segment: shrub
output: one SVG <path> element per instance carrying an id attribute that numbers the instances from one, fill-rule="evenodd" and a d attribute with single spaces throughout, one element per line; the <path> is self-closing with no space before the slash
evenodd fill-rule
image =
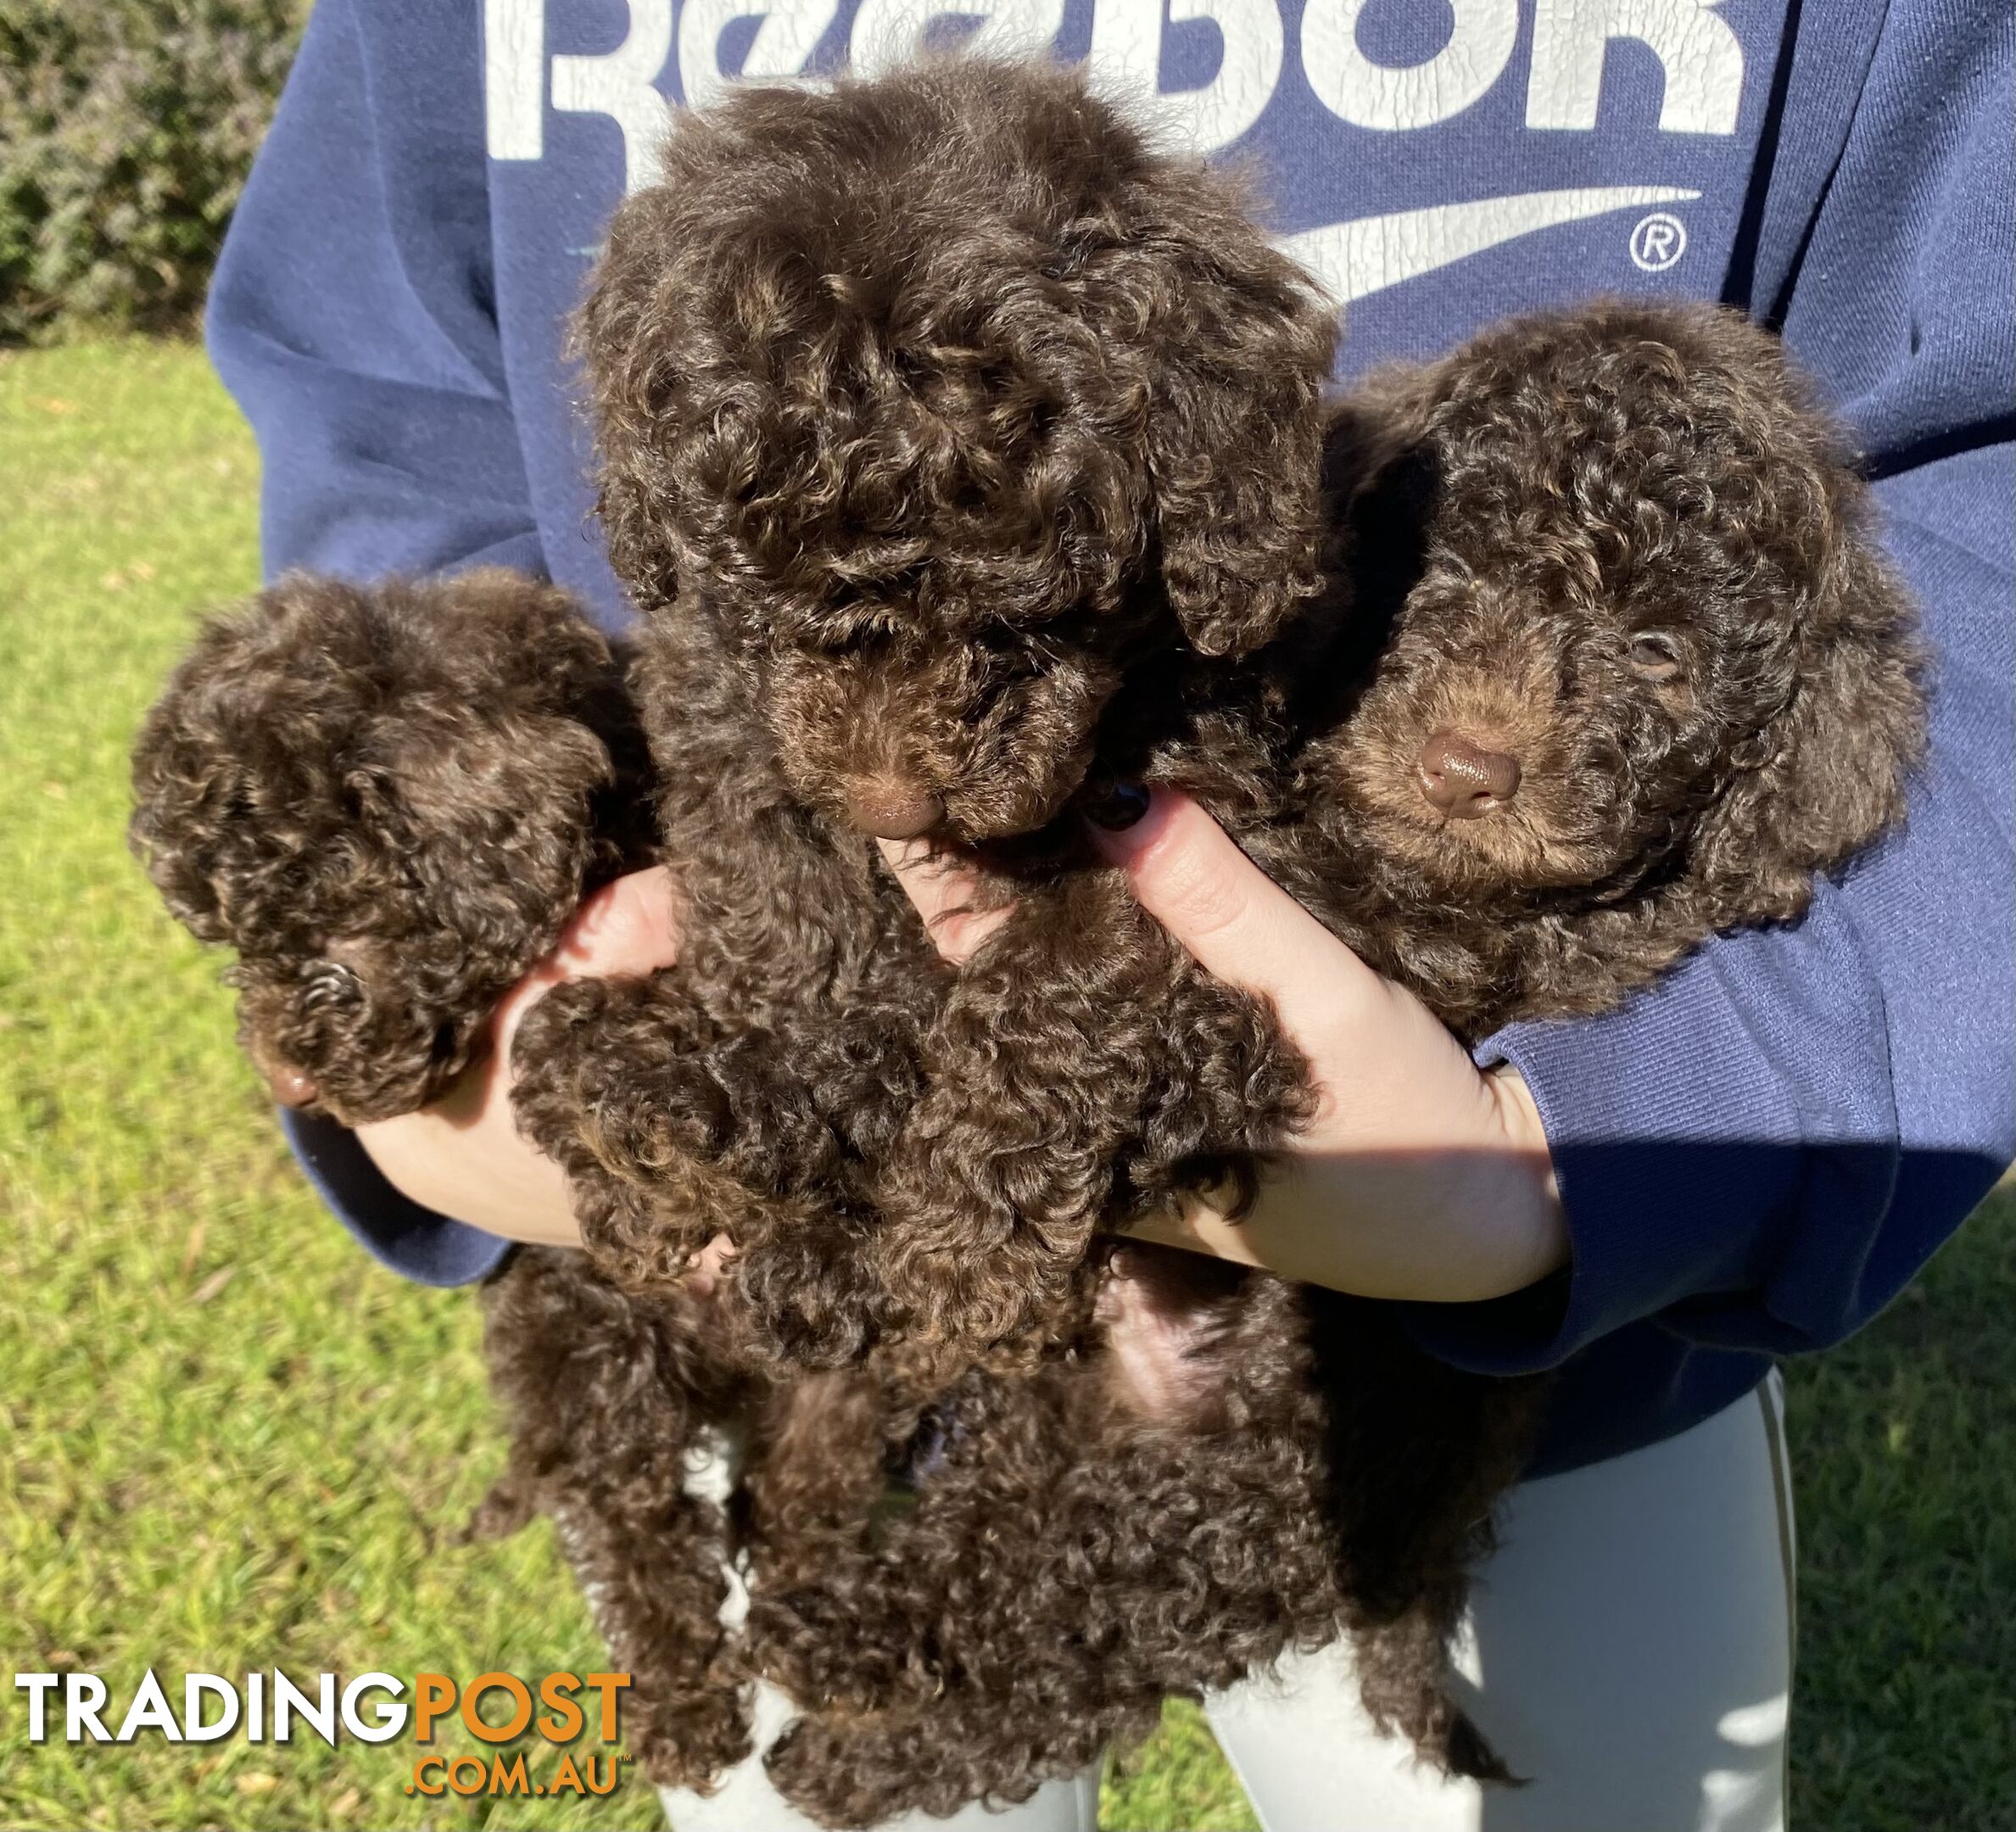
<path id="1" fill-rule="evenodd" d="M 269 120 L 306 14 L 308 0 L 0 0 L 0 342 L 46 341 L 79 326 L 161 331 L 184 328 L 195 318 L 229 217 Z"/>

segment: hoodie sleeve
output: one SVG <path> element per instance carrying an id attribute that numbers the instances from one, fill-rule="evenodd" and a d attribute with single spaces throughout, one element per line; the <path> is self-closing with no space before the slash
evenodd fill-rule
<path id="1" fill-rule="evenodd" d="M 1978 1202 L 2015 1149 L 2016 863 L 2013 863 L 2013 526 L 2016 325 L 2012 324 L 2011 21 L 2002 9 L 1926 8 L 1885 31 L 1819 209 L 1794 230 L 1775 311 L 1790 347 L 1835 395 L 1867 454 L 1892 556 L 1917 595 L 1931 658 L 1929 761 L 1911 790 L 1907 826 L 1827 885 L 1799 924 L 1717 938 L 1656 989 L 1602 1019 L 1511 1026 L 1480 1047 L 1479 1062 L 1515 1064 L 1533 1089 L 1555 1156 L 1571 1239 L 1570 1270 L 1532 1291 L 1488 1304 L 1412 1308 L 1410 1327 L 1433 1353 L 1484 1372 L 1552 1367 L 1600 1337 L 1644 1319 L 1700 1344 L 1788 1354 L 1839 1342 L 1892 1299 Z"/>
<path id="2" fill-rule="evenodd" d="M 232 223 L 210 293 L 205 328 L 212 360 L 255 432 L 262 460 L 261 533 L 267 575 L 297 567 L 357 578 L 494 564 L 545 573 L 494 319 L 478 47 L 472 8 L 413 8 L 396 51 L 360 28 L 353 0 L 317 0 L 271 128 Z M 422 1282 L 452 1285 L 480 1277 L 501 1259 L 509 1243 L 411 1204 L 380 1176 L 353 1134 L 328 1121 L 288 1114 L 284 1130 L 310 1180 L 349 1230 L 384 1263 Z"/>

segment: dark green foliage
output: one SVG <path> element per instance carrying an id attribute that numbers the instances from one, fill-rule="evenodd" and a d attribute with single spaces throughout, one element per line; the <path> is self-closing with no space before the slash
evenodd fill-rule
<path id="1" fill-rule="evenodd" d="M 309 0 L 0 0 L 0 342 L 47 342 L 82 325 L 165 331 L 187 328 L 196 317 L 226 226 L 271 115 L 305 19 Z"/>

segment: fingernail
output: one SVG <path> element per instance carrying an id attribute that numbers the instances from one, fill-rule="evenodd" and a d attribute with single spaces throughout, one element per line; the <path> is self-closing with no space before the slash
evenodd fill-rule
<path id="1" fill-rule="evenodd" d="M 1092 824 L 1109 832 L 1122 831 L 1136 824 L 1148 813 L 1152 802 L 1148 790 L 1137 783 L 1124 780 L 1103 772 L 1088 779 L 1082 802 L 1082 813 Z"/>

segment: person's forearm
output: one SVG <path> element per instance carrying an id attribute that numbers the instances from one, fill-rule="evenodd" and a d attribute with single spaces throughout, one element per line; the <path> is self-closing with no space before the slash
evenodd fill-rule
<path id="1" fill-rule="evenodd" d="M 357 1138 L 385 1178 L 410 1201 L 512 1242 L 578 1248 L 582 1241 L 567 1180 L 559 1166 L 515 1138 L 496 1138 L 499 1120 L 508 1126 L 508 1113 L 489 1114 L 489 1064 L 472 1071 L 479 1085 L 464 1084 L 432 1108 L 359 1127 Z"/>
<path id="2" fill-rule="evenodd" d="M 1560 1270 L 1567 1262 L 1567 1239 L 1550 1163 L 1530 1098 L 1515 1072 L 1483 1077 L 1484 1128 L 1499 1130 L 1501 1143 L 1418 1152 L 1366 1148 L 1293 1151 L 1275 1164 L 1249 1215 L 1235 1220 L 1201 1198 L 1178 1215 L 1156 1215 L 1129 1228 L 1138 1237 L 1203 1252 L 1293 1280 L 1365 1296 L 1441 1303 L 1473 1302 L 1509 1295 Z"/>

